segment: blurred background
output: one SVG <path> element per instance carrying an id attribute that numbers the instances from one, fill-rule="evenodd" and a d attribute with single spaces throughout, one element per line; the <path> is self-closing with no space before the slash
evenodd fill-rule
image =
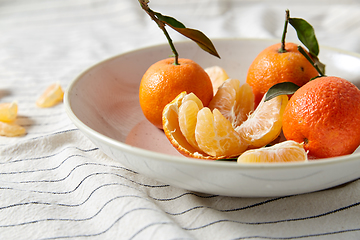
<path id="1" fill-rule="evenodd" d="M 31 81 L 37 82 L 37 78 L 50 78 L 59 80 L 65 83 L 73 78 L 82 70 L 97 62 L 120 53 L 155 44 L 166 43 L 165 37 L 157 26 L 140 7 L 138 0 L 15 0 L 0 0 L 0 62 L 6 62 L 6 68 L 0 63 L 0 76 L 4 76 L 8 72 L 31 72 L 32 77 Z M 360 45 L 358 41 L 360 35 L 360 1 L 356 0 L 337 1 L 333 0 L 304 0 L 300 1 L 268 0 L 151 0 L 149 5 L 153 10 L 173 17 L 184 23 L 187 27 L 202 30 L 209 38 L 274 38 L 280 40 L 284 23 L 285 10 L 289 8 L 291 17 L 303 18 L 313 25 L 320 44 L 360 53 Z M 287 39 L 297 41 L 296 35 L 293 29 L 289 27 Z M 182 36 L 175 32 L 170 30 L 170 34 L 174 41 L 183 40 Z M 46 69 L 37 70 L 46 64 Z M 22 77 L 27 77 L 25 73 Z"/>

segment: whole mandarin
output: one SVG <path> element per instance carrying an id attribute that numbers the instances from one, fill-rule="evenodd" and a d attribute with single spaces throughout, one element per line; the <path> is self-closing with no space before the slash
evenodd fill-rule
<path id="1" fill-rule="evenodd" d="M 289 101 L 283 116 L 283 132 L 287 140 L 293 140 L 299 142 L 304 142 L 304 148 L 309 151 L 309 156 L 317 158 L 323 158 L 339 156 L 353 153 L 360 144 L 360 90 L 352 83 L 344 79 L 337 77 L 320 77 L 306 84 L 296 91 Z"/>
<path id="2" fill-rule="evenodd" d="M 285 82 L 292 82 L 300 86 L 302 86 L 310 80 L 319 74 L 309 61 L 299 52 L 295 43 L 287 42 L 289 43 L 285 43 L 285 48 L 286 52 L 280 52 L 281 43 L 275 44 L 264 49 L 253 61 L 248 70 L 247 78 L 246 82 L 252 87 L 255 97 L 255 107 L 259 104 L 263 96 L 268 90 L 269 88 L 278 83 Z"/>
<path id="3" fill-rule="evenodd" d="M 174 58 L 169 58 L 157 62 L 150 66 L 143 76 L 140 84 L 139 93 L 139 99 L 141 108 L 145 116 L 152 124 L 161 129 L 163 128 L 162 121 L 162 112 L 165 106 L 178 96 L 181 92 L 194 93 L 202 102 L 204 106 L 207 106 L 213 97 L 213 90 L 212 83 L 208 75 L 202 67 L 192 60 L 180 58 L 179 61 L 179 65 L 174 65 Z"/>

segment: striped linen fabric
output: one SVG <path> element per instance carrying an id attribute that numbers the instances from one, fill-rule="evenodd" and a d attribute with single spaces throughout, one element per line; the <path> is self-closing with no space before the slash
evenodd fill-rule
<path id="1" fill-rule="evenodd" d="M 53 82 L 59 82 L 64 88 L 85 69 L 105 59 L 121 53 L 143 47 L 166 42 L 165 38 L 157 27 L 141 9 L 137 0 L 0 0 L 0 102 L 17 101 L 19 106 L 18 123 L 26 128 L 28 135 L 12 138 L 0 137 L 0 239 L 172 239 L 322 239 L 360 239 L 360 180 L 336 188 L 308 194 L 271 198 L 237 198 L 191 192 L 158 182 L 123 166 L 107 157 L 76 128 L 67 116 L 62 104 L 46 109 L 36 108 L 35 101 L 43 90 Z M 352 0 L 339 1 L 331 0 L 275 1 L 227 0 L 151 0 L 150 5 L 154 10 L 175 17 L 189 27 L 199 29 L 211 38 L 230 37 L 265 38 L 281 38 L 285 9 L 290 9 L 291 16 L 304 18 L 314 25 L 320 44 L 360 53 L 360 1 Z M 183 40 L 182 36 L 170 32 L 174 41 Z M 296 34 L 289 30 L 288 39 L 296 39 Z"/>

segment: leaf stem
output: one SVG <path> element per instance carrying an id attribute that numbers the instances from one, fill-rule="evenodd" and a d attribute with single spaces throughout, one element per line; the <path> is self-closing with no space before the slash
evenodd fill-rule
<path id="1" fill-rule="evenodd" d="M 170 36 L 165 28 L 165 24 L 160 20 L 156 17 L 155 13 L 148 7 L 149 0 L 138 0 L 142 8 L 151 18 L 153 20 L 157 23 L 158 27 L 162 30 L 165 35 L 167 39 L 171 49 L 174 55 L 174 65 L 179 65 L 179 60 L 178 62 L 179 55 L 175 48 L 175 47 L 172 40 Z"/>
<path id="2" fill-rule="evenodd" d="M 279 50 L 280 53 L 282 53 L 286 52 L 285 46 L 285 42 L 287 30 L 287 27 L 289 22 L 290 14 L 288 9 L 287 8 L 285 15 L 285 20 L 283 32 L 281 42 L 281 48 Z"/>
<path id="3" fill-rule="evenodd" d="M 301 46 L 298 46 L 298 49 L 301 54 L 313 65 L 321 77 L 325 76 L 325 75 L 320 69 L 318 66 L 311 58 Z"/>

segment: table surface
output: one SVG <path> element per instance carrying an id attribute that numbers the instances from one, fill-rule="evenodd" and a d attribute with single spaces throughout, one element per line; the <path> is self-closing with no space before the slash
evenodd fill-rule
<path id="1" fill-rule="evenodd" d="M 51 83 L 59 82 L 64 89 L 84 70 L 100 61 L 121 53 L 167 41 L 157 27 L 141 9 L 137 0 L 16 0 L 0 0 L 0 103 L 17 101 L 19 108 L 17 123 L 26 128 L 27 135 L 19 137 L 0 137 L 0 239 L 219 239 L 360 239 L 360 180 L 333 189 L 301 195 L 273 198 L 237 198 L 191 192 L 164 184 L 132 171 L 106 156 L 83 135 L 72 123 L 65 112 L 63 103 L 50 108 L 38 108 L 34 102 Z M 285 10 L 290 9 L 290 16 L 304 18 L 314 26 L 320 44 L 360 53 L 360 0 L 333 1 L 315 0 L 292 1 L 246 0 L 151 0 L 150 5 L 153 10 L 175 17 L 189 27 L 202 30 L 208 37 L 281 38 Z M 287 39 L 297 39 L 294 31 L 289 31 Z M 171 34 L 174 41 L 183 40 L 178 34 Z"/>

